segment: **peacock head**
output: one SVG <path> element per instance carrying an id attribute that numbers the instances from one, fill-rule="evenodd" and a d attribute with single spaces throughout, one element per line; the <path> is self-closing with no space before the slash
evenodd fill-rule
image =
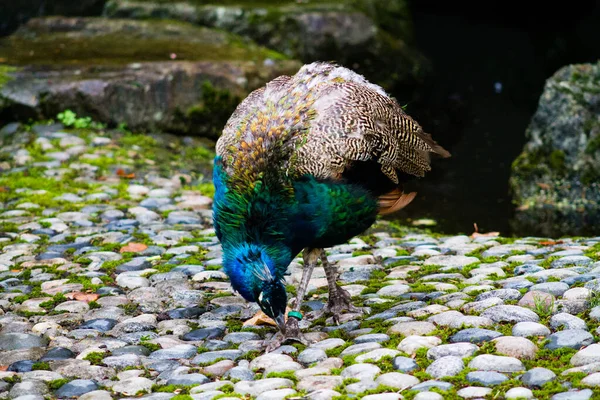
<path id="1" fill-rule="evenodd" d="M 258 304 L 263 312 L 275 321 L 282 332 L 285 332 L 285 315 L 287 300 L 286 290 L 283 282 L 269 275 L 267 279 L 259 278 L 260 282 L 260 286 L 258 287 L 256 296 Z"/>
<path id="2" fill-rule="evenodd" d="M 223 268 L 230 278 L 233 289 L 239 293 L 248 301 L 257 302 L 263 312 L 275 321 L 282 332 L 285 326 L 285 314 L 287 299 L 285 284 L 282 279 L 278 277 L 276 265 L 282 264 L 281 260 L 273 256 L 272 248 L 262 245 L 245 243 L 224 247 Z"/>

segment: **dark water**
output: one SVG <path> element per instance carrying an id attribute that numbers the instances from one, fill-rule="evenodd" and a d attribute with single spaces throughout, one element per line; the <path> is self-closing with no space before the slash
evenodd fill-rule
<path id="1" fill-rule="evenodd" d="M 525 131 L 531 117 L 534 113 L 546 79 L 562 66 L 574 63 L 596 62 L 600 57 L 600 1 L 579 1 L 552 8 L 549 2 L 527 3 L 531 11 L 523 10 L 523 3 L 502 2 L 501 8 L 485 1 L 477 5 L 427 0 L 411 1 L 417 45 L 432 62 L 433 72 L 423 86 L 415 92 L 395 93 L 401 103 L 408 103 L 407 111 L 419 121 L 454 156 L 449 160 L 433 160 L 434 171 L 425 178 L 409 186 L 420 194 L 409 207 L 396 215 L 399 219 L 429 217 L 437 220 L 436 230 L 448 233 L 473 233 L 473 223 L 477 223 L 481 231 L 498 231 L 506 235 L 520 233 L 510 231 L 509 222 L 513 210 L 508 187 L 511 163 L 525 144 Z"/>

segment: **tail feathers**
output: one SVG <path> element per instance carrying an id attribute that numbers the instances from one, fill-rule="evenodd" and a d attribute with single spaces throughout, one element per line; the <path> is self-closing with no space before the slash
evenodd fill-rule
<path id="1" fill-rule="evenodd" d="M 379 215 L 385 215 L 393 213 L 403 208 L 409 204 L 415 197 L 417 193 L 413 192 L 405 194 L 401 189 L 397 188 L 379 197 Z"/>
<path id="2" fill-rule="evenodd" d="M 420 139 L 421 139 L 428 144 L 431 149 L 430 151 L 439 155 L 445 158 L 447 158 L 451 156 L 451 154 L 436 142 L 435 142 L 430 134 L 423 132 L 421 132 L 416 135 L 418 135 Z"/>

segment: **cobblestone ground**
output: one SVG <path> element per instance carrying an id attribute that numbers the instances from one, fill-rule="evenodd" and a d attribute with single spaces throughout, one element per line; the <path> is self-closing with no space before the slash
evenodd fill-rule
<path id="1" fill-rule="evenodd" d="M 25 126 L 11 124 L 0 130 L 4 143 L 0 153 L 0 397 L 15 399 L 72 398 L 101 400 L 115 398 L 173 399 L 324 399 L 341 398 L 384 399 L 600 399 L 600 345 L 598 341 L 600 313 L 600 238 L 567 238 L 563 239 L 445 236 L 408 230 L 391 223 L 381 222 L 363 236 L 328 250 L 330 260 L 339 266 L 341 283 L 352 295 L 356 305 L 371 309 L 368 315 L 345 314 L 339 326 L 326 317 L 310 318 L 327 302 L 326 281 L 322 268 L 315 269 L 304 308 L 303 330 L 313 343 L 308 347 L 298 344 L 285 346 L 265 355 L 261 342 L 275 333 L 275 327 L 243 325 L 259 308 L 234 295 L 221 267 L 221 249 L 211 227 L 211 186 L 201 173 L 210 167 L 211 154 L 192 139 L 87 130 L 70 130 L 56 124 Z M 290 267 L 287 279 L 290 294 L 301 278 L 301 265 L 298 259 Z"/>

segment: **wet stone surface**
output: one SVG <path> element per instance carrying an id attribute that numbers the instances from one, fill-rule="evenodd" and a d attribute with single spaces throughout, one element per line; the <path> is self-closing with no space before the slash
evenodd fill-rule
<path id="1" fill-rule="evenodd" d="M 208 179 L 212 154 L 191 139 L 141 135 L 96 129 L 71 130 L 57 124 L 20 127 L 2 145 L 0 166 L 0 398 L 77 398 L 90 400 L 127 398 L 188 399 L 237 398 L 241 399 L 332 398 L 394 399 L 489 398 L 588 399 L 600 384 L 600 350 L 597 343 L 600 318 L 600 238 L 565 239 L 441 236 L 380 222 L 374 228 L 347 243 L 328 249 L 331 262 L 340 266 L 340 282 L 352 295 L 354 304 L 371 310 L 367 315 L 342 315 L 340 326 L 318 312 L 327 304 L 327 284 L 322 270 L 314 273 L 304 304 L 303 330 L 311 344 L 291 343 L 265 355 L 263 343 L 277 331 L 270 325 L 253 326 L 246 323 L 259 309 L 234 294 L 221 266 L 222 251 L 211 225 L 211 185 Z M 285 277 L 289 287 L 299 284 L 302 266 L 294 261 Z"/>

